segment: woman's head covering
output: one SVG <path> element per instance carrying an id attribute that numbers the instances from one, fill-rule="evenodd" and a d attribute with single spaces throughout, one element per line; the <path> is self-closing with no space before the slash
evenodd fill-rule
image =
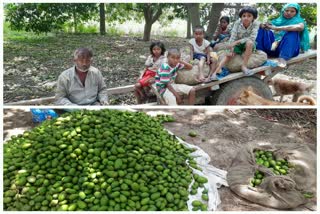
<path id="1" fill-rule="evenodd" d="M 289 3 L 285 5 L 284 5 L 281 11 L 281 16 L 276 19 L 272 20 L 271 23 L 276 26 L 284 26 L 297 24 L 302 23 L 304 24 L 304 29 L 300 34 L 300 48 L 305 51 L 309 49 L 310 47 L 309 34 L 307 25 L 305 21 L 300 15 L 301 8 L 299 4 L 295 3 Z M 283 14 L 286 9 L 290 7 L 293 8 L 295 8 L 297 12 L 295 16 L 289 19 L 285 18 Z M 286 33 L 285 31 L 281 31 L 277 36 L 276 34 L 276 39 L 277 41 L 277 37 L 281 37 Z"/>

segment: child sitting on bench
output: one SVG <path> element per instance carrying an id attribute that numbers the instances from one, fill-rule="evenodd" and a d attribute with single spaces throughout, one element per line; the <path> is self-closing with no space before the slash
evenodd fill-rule
<path id="1" fill-rule="evenodd" d="M 161 66 L 160 65 L 166 61 L 166 57 L 164 55 L 166 50 L 164 44 L 161 42 L 153 42 L 150 46 L 150 51 L 151 55 L 149 55 L 145 63 L 146 68 L 145 70 L 140 76 L 137 83 L 135 85 L 135 90 L 134 92 L 137 99 L 137 103 L 140 104 L 144 102 L 147 96 L 145 92 L 149 90 L 150 90 L 150 85 L 154 83 L 154 78 L 156 74 L 157 69 Z"/>
<path id="2" fill-rule="evenodd" d="M 208 40 L 204 39 L 204 28 L 201 26 L 196 26 L 194 29 L 194 38 L 193 38 L 189 40 L 190 48 L 190 55 L 191 59 L 195 59 L 199 60 L 199 65 L 198 63 L 199 69 L 199 73 L 197 79 L 198 82 L 203 82 L 205 81 L 204 72 L 204 65 L 206 61 L 209 66 L 210 66 L 210 71 L 212 74 L 216 67 L 216 63 L 217 63 L 210 55 L 210 43 Z"/>

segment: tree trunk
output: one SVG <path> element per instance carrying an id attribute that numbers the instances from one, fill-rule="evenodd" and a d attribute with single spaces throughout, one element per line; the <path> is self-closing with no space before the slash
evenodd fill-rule
<path id="1" fill-rule="evenodd" d="M 209 17 L 209 21 L 206 33 L 207 38 L 210 40 L 211 40 L 214 32 L 218 23 L 219 23 L 219 19 L 221 15 L 221 13 L 225 6 L 224 7 L 224 3 L 213 3 L 211 9 Z"/>
<path id="2" fill-rule="evenodd" d="M 76 5 L 75 5 L 73 12 L 73 18 L 74 24 L 73 22 L 74 26 L 74 33 L 77 33 L 77 22 L 76 11 L 76 7 L 75 9 Z"/>
<path id="3" fill-rule="evenodd" d="M 106 34 L 106 30 L 105 19 L 106 18 L 105 15 L 105 5 L 104 3 L 100 3 L 99 6 L 100 23 L 100 33 L 101 35 L 105 35 Z"/>
<path id="4" fill-rule="evenodd" d="M 186 13 L 188 13 L 187 17 L 188 15 L 187 22 L 187 37 L 185 38 L 191 38 L 192 37 L 191 28 L 191 18 L 189 12 Z"/>
<path id="5" fill-rule="evenodd" d="M 150 41 L 151 34 L 152 24 L 151 22 L 146 22 L 144 26 L 144 32 L 143 41 Z"/>
<path id="6" fill-rule="evenodd" d="M 144 32 L 143 41 L 149 41 L 151 36 L 151 34 L 152 24 L 158 20 L 162 13 L 162 9 L 159 3 L 158 5 L 147 3 L 149 4 L 144 4 L 143 10 L 144 14 L 145 21 Z M 153 5 L 155 6 L 152 6 Z"/>
<path id="7" fill-rule="evenodd" d="M 192 22 L 192 28 L 196 27 L 196 26 L 200 25 L 200 16 L 199 7 L 199 3 L 190 3 L 186 4 L 188 9 L 188 13 L 190 14 L 191 24 Z"/>

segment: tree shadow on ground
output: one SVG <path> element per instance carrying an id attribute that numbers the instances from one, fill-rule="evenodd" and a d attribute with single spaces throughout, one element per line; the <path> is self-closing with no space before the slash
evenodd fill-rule
<path id="1" fill-rule="evenodd" d="M 32 116 L 30 110 L 22 109 L 4 109 L 3 116 L 4 114 L 3 123 L 3 135 L 4 141 L 5 141 L 11 137 L 11 136 L 21 134 L 26 130 L 28 130 L 36 126 L 36 124 L 32 122 Z"/>
<path id="2" fill-rule="evenodd" d="M 80 47 L 88 47 L 92 49 L 94 54 L 94 60 L 92 65 L 100 70 L 104 77 L 108 88 L 130 85 L 135 83 L 139 75 L 139 72 L 144 69 L 144 65 L 146 58 L 150 53 L 149 47 L 151 42 L 147 42 L 141 41 L 132 36 L 113 37 L 90 34 L 61 34 L 47 39 L 39 39 L 34 41 L 29 39 L 19 41 L 6 39 L 4 43 L 4 98 L 4 103 L 54 96 L 55 84 L 59 75 L 65 70 L 73 66 L 72 57 L 73 51 Z M 301 81 L 311 83 L 316 82 L 316 60 L 312 59 L 290 67 L 282 74 L 295 77 L 293 81 Z M 188 45 L 188 39 L 175 37 L 168 37 L 158 36 L 153 39 L 163 41 L 167 49 L 174 47 L 182 48 Z M 135 98 L 132 93 L 129 93 L 120 95 L 110 96 L 110 103 L 117 105 L 125 105 L 136 104 Z M 316 98 L 316 89 L 312 89 L 312 96 Z"/>
<path id="3" fill-rule="evenodd" d="M 269 121 L 262 113 L 263 109 L 255 115 L 252 111 L 240 110 L 228 110 L 190 109 L 186 110 L 174 109 L 172 110 L 143 110 L 150 114 L 154 114 L 164 112 L 171 114 L 175 117 L 176 121 L 172 123 L 166 123 L 165 127 L 179 137 L 183 139 L 188 143 L 198 146 L 206 152 L 211 158 L 210 164 L 218 168 L 228 171 L 234 158 L 242 147 L 252 143 L 263 143 L 280 144 L 284 143 L 293 144 L 304 144 L 310 147 L 312 151 L 316 151 L 316 111 L 312 109 L 305 109 L 301 111 L 309 111 L 313 116 L 311 120 L 312 127 L 303 128 L 298 125 L 308 121 L 302 121 L 294 113 L 300 110 L 290 109 L 285 109 L 285 111 L 277 110 L 266 110 L 266 114 L 269 111 L 275 114 L 284 114 L 289 118 L 291 113 L 292 121 L 283 119 Z M 271 211 L 276 209 L 266 207 L 258 205 L 237 196 L 227 187 L 223 187 L 219 189 L 220 198 L 222 202 L 219 207 L 219 210 L 238 211 Z M 197 137 L 190 137 L 188 133 L 192 130 L 197 133 Z M 316 200 L 312 199 L 310 207 L 316 208 Z M 304 207 L 299 207 L 293 210 L 308 210 Z"/>

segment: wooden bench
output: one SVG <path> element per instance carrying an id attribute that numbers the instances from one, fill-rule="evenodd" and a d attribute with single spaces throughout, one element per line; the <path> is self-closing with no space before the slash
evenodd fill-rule
<path id="1" fill-rule="evenodd" d="M 53 104 L 55 99 L 54 95 L 50 97 L 39 98 L 28 100 L 19 101 L 17 102 L 5 103 L 5 105 L 44 105 Z M 129 93 L 134 91 L 134 85 L 128 85 L 126 86 L 118 87 L 107 89 L 108 93 L 108 95 L 113 95 Z"/>

